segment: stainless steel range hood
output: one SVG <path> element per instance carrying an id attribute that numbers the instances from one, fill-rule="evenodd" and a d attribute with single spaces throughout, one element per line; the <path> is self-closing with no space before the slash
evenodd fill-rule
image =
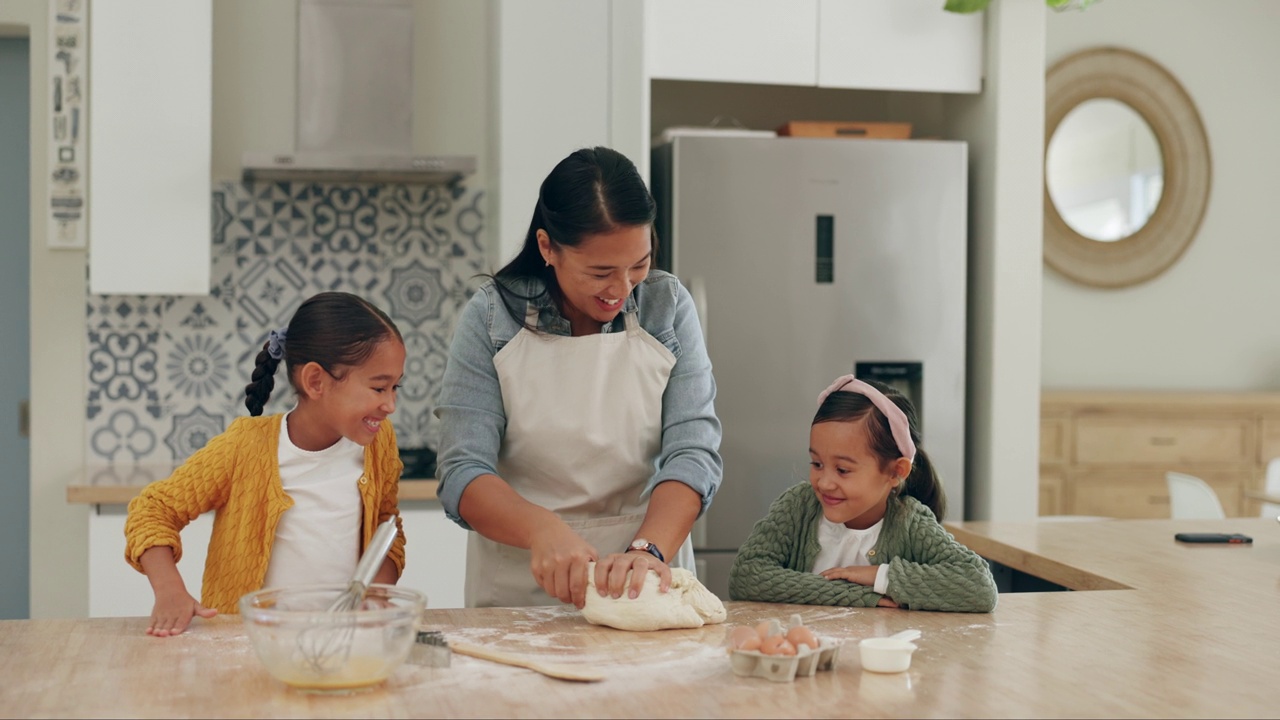
<path id="1" fill-rule="evenodd" d="M 298 44 L 296 148 L 272 152 L 245 152 L 241 160 L 244 181 L 354 182 L 359 183 L 453 183 L 477 170 L 474 156 L 444 155 L 414 155 L 412 147 L 413 74 L 413 0 L 300 0 L 298 7 Z"/>

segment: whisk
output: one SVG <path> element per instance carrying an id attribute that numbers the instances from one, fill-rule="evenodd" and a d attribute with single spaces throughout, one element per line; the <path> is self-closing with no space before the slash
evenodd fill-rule
<path id="1" fill-rule="evenodd" d="M 396 534 L 396 515 L 379 525 L 372 539 L 362 555 L 348 587 L 325 610 L 325 617 L 316 617 L 314 625 L 301 631 L 297 638 L 297 647 L 306 668 L 318 675 L 327 675 L 341 670 L 346 664 L 349 657 L 356 627 L 354 613 L 363 603 L 368 588 L 390 549 Z"/>

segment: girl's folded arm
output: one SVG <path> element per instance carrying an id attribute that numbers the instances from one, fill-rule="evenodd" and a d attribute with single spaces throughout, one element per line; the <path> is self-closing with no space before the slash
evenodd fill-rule
<path id="1" fill-rule="evenodd" d="M 889 564 L 888 594 L 901 606 L 917 610 L 935 610 L 961 612 L 991 612 L 997 604 L 998 594 L 989 565 L 985 559 L 957 541 L 936 522 L 919 523 L 917 532 L 925 536 L 915 562 L 895 557 Z"/>
<path id="2" fill-rule="evenodd" d="M 786 557 L 793 555 L 791 549 L 796 541 L 797 533 L 786 523 L 778 523 L 777 505 L 766 518 L 757 523 L 752 533 L 741 548 L 731 570 L 730 579 L 730 597 L 734 600 L 855 607 L 875 607 L 882 596 L 870 588 L 840 580 L 829 580 L 815 573 L 791 569 L 786 566 Z"/>

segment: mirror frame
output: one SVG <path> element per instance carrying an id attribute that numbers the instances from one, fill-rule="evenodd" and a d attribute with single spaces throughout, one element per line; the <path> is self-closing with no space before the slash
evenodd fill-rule
<path id="1" fill-rule="evenodd" d="M 1044 258 L 1047 265 L 1074 281 L 1097 287 L 1121 287 L 1143 283 L 1165 271 L 1180 258 L 1197 234 L 1208 203 L 1211 183 L 1211 161 L 1207 136 L 1194 103 L 1175 77 L 1150 58 L 1122 48 L 1102 47 L 1074 53 L 1056 62 L 1046 74 L 1044 213 Z M 1146 224 L 1133 234 L 1116 241 L 1098 241 L 1077 233 L 1061 216 L 1048 192 L 1047 155 L 1049 142 L 1065 116 L 1082 102 L 1100 98 L 1115 99 L 1133 108 L 1152 128 L 1161 151 L 1163 166 L 1163 189 L 1158 205 Z"/>

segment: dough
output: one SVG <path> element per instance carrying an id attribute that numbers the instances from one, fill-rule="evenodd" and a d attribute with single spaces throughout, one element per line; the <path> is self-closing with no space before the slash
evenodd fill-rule
<path id="1" fill-rule="evenodd" d="M 594 579 L 594 562 L 588 565 L 588 590 L 582 614 L 590 623 L 624 630 L 641 631 L 697 627 L 724 622 L 727 613 L 720 599 L 699 582 L 691 571 L 680 568 L 672 568 L 672 583 L 667 593 L 659 593 L 659 575 L 654 571 L 649 571 L 638 597 L 632 600 L 624 593 L 621 598 L 601 597 L 596 590 Z"/>

